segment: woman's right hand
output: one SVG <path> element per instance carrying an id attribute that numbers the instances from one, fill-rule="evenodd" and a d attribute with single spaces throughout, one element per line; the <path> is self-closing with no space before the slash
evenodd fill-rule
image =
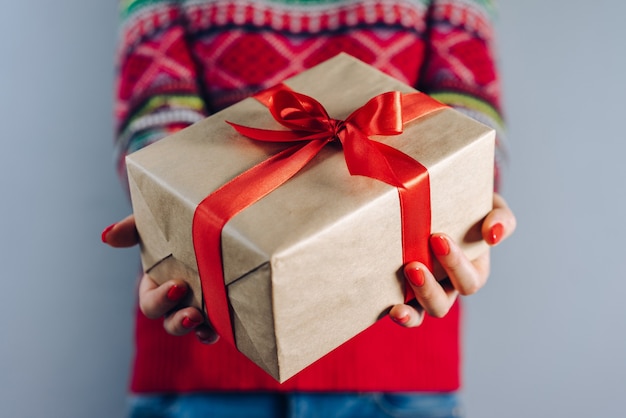
<path id="1" fill-rule="evenodd" d="M 150 319 L 164 318 L 164 328 L 170 335 L 181 336 L 193 331 L 201 342 L 208 344 L 214 343 L 220 338 L 198 308 L 179 306 L 179 303 L 189 291 L 189 286 L 183 281 L 179 279 L 173 279 L 159 285 L 148 275 L 144 273 L 139 284 L 139 306 L 143 314 Z M 130 215 L 121 221 L 106 228 L 102 233 L 102 241 L 110 246 L 118 248 L 130 247 L 138 244 L 139 236 L 136 228 L 134 215 Z"/>

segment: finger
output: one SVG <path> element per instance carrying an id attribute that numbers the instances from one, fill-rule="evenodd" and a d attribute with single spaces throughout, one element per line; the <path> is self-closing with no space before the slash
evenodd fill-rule
<path id="1" fill-rule="evenodd" d="M 114 247 L 129 247 L 135 245 L 139 242 L 139 236 L 136 228 L 134 215 L 130 215 L 122 220 L 109 226 L 102 231 L 101 238 L 102 242 Z"/>
<path id="2" fill-rule="evenodd" d="M 461 295 L 470 295 L 475 293 L 485 285 L 489 274 L 489 253 L 487 250 L 473 262 L 468 259 L 460 248 L 448 237 L 444 234 L 437 233 L 430 236 L 430 246 L 437 259 L 445 271 L 453 286 Z"/>
<path id="3" fill-rule="evenodd" d="M 171 280 L 161 285 L 159 285 L 155 282 L 146 274 L 144 274 L 139 284 L 139 305 L 141 310 L 145 316 L 151 319 L 156 319 L 162 317 L 176 307 L 176 306 L 189 291 L 188 285 L 183 280 Z"/>
<path id="4" fill-rule="evenodd" d="M 191 307 L 186 307 L 172 312 L 164 318 L 164 327 L 167 332 L 172 335 L 179 336 L 184 335 L 200 327 L 204 322 L 204 316 L 197 308 Z"/>
<path id="5" fill-rule="evenodd" d="M 211 326 L 207 323 L 203 323 L 195 329 L 195 334 L 199 341 L 205 344 L 213 344 L 219 340 L 219 336 Z"/>
<path id="6" fill-rule="evenodd" d="M 441 318 L 447 314 L 454 303 L 458 295 L 458 291 L 447 281 L 439 282 L 433 275 L 426 266 L 418 262 L 411 262 L 404 266 L 404 274 L 414 293 L 417 301 L 422 308 L 430 315 L 434 317 Z"/>
<path id="7" fill-rule="evenodd" d="M 502 196 L 496 193 L 493 199 L 493 209 L 487 216 L 483 222 L 481 232 L 484 239 L 489 245 L 496 245 L 513 233 L 516 228 L 516 219 L 513 213 Z"/>
<path id="8" fill-rule="evenodd" d="M 424 320 L 425 312 L 414 300 L 414 304 L 397 304 L 392 307 L 389 313 L 390 318 L 399 325 L 409 328 L 420 326 Z"/>

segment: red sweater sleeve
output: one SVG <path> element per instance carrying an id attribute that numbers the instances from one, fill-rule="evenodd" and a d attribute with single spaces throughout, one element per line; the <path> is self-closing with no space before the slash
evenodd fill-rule
<path id="1" fill-rule="evenodd" d="M 116 79 L 116 106 L 115 110 L 116 128 L 116 160 L 120 177 L 126 185 L 125 156 L 130 153 L 166 136 L 199 120 L 206 115 L 206 111 L 196 65 L 186 41 L 186 23 L 178 1 L 143 2 L 139 1 L 123 2 L 120 11 L 121 23 L 117 56 Z"/>

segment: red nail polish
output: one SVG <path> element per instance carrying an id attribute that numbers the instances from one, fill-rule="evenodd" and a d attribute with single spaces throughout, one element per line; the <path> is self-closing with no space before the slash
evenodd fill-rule
<path id="1" fill-rule="evenodd" d="M 116 223 L 110 225 L 103 230 L 101 235 L 101 239 L 103 243 L 107 243 L 107 236 L 110 231 L 115 227 Z"/>
<path id="2" fill-rule="evenodd" d="M 188 317 L 184 317 L 182 321 L 182 326 L 187 329 L 192 329 L 198 326 L 202 321 L 195 321 L 191 319 Z"/>
<path id="3" fill-rule="evenodd" d="M 400 324 L 406 324 L 409 320 L 410 319 L 409 315 L 406 315 L 402 317 L 392 317 L 392 319 L 396 322 Z"/>
<path id="4" fill-rule="evenodd" d="M 433 235 L 430 239 L 430 244 L 433 251 L 436 256 L 444 256 L 448 255 L 450 251 L 450 247 L 447 240 L 444 236 L 440 235 Z"/>
<path id="5" fill-rule="evenodd" d="M 500 223 L 496 223 L 491 227 L 490 231 L 490 235 L 489 237 L 491 246 L 492 245 L 496 245 L 502 239 L 503 235 L 503 225 Z"/>
<path id="6" fill-rule="evenodd" d="M 168 291 L 167 294 L 167 298 L 171 301 L 175 302 L 178 301 L 186 294 L 187 290 L 184 286 L 177 285 L 173 285 Z"/>
<path id="7" fill-rule="evenodd" d="M 416 287 L 422 287 L 425 283 L 425 276 L 423 271 L 419 268 L 409 268 L 405 270 L 407 277 L 411 284 Z"/>

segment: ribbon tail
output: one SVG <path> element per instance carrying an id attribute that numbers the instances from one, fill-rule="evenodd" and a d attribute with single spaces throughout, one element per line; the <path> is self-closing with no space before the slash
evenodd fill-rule
<path id="1" fill-rule="evenodd" d="M 348 125 L 341 140 L 344 150 L 345 160 L 351 175 L 361 175 L 377 179 L 393 186 L 400 187 L 404 186 L 394 171 L 386 154 L 393 155 L 387 148 L 392 147 L 378 147 L 383 144 L 370 140 L 363 132 Z"/>
<path id="2" fill-rule="evenodd" d="M 207 312 L 217 333 L 227 341 L 234 345 L 234 339 L 223 271 L 221 245 L 221 231 L 225 224 L 235 215 L 276 189 L 303 168 L 325 145 L 325 141 L 313 141 L 302 145 L 296 145 L 278 153 L 241 174 L 205 198 L 199 205 L 194 214 L 192 234 L 201 284 Z"/>
<path id="3" fill-rule="evenodd" d="M 272 142 L 291 142 L 301 140 L 303 140 L 303 135 L 295 131 L 289 130 L 270 130 L 250 127 L 237 124 L 232 122 L 225 121 L 230 125 L 239 133 L 249 138 L 261 141 Z"/>

